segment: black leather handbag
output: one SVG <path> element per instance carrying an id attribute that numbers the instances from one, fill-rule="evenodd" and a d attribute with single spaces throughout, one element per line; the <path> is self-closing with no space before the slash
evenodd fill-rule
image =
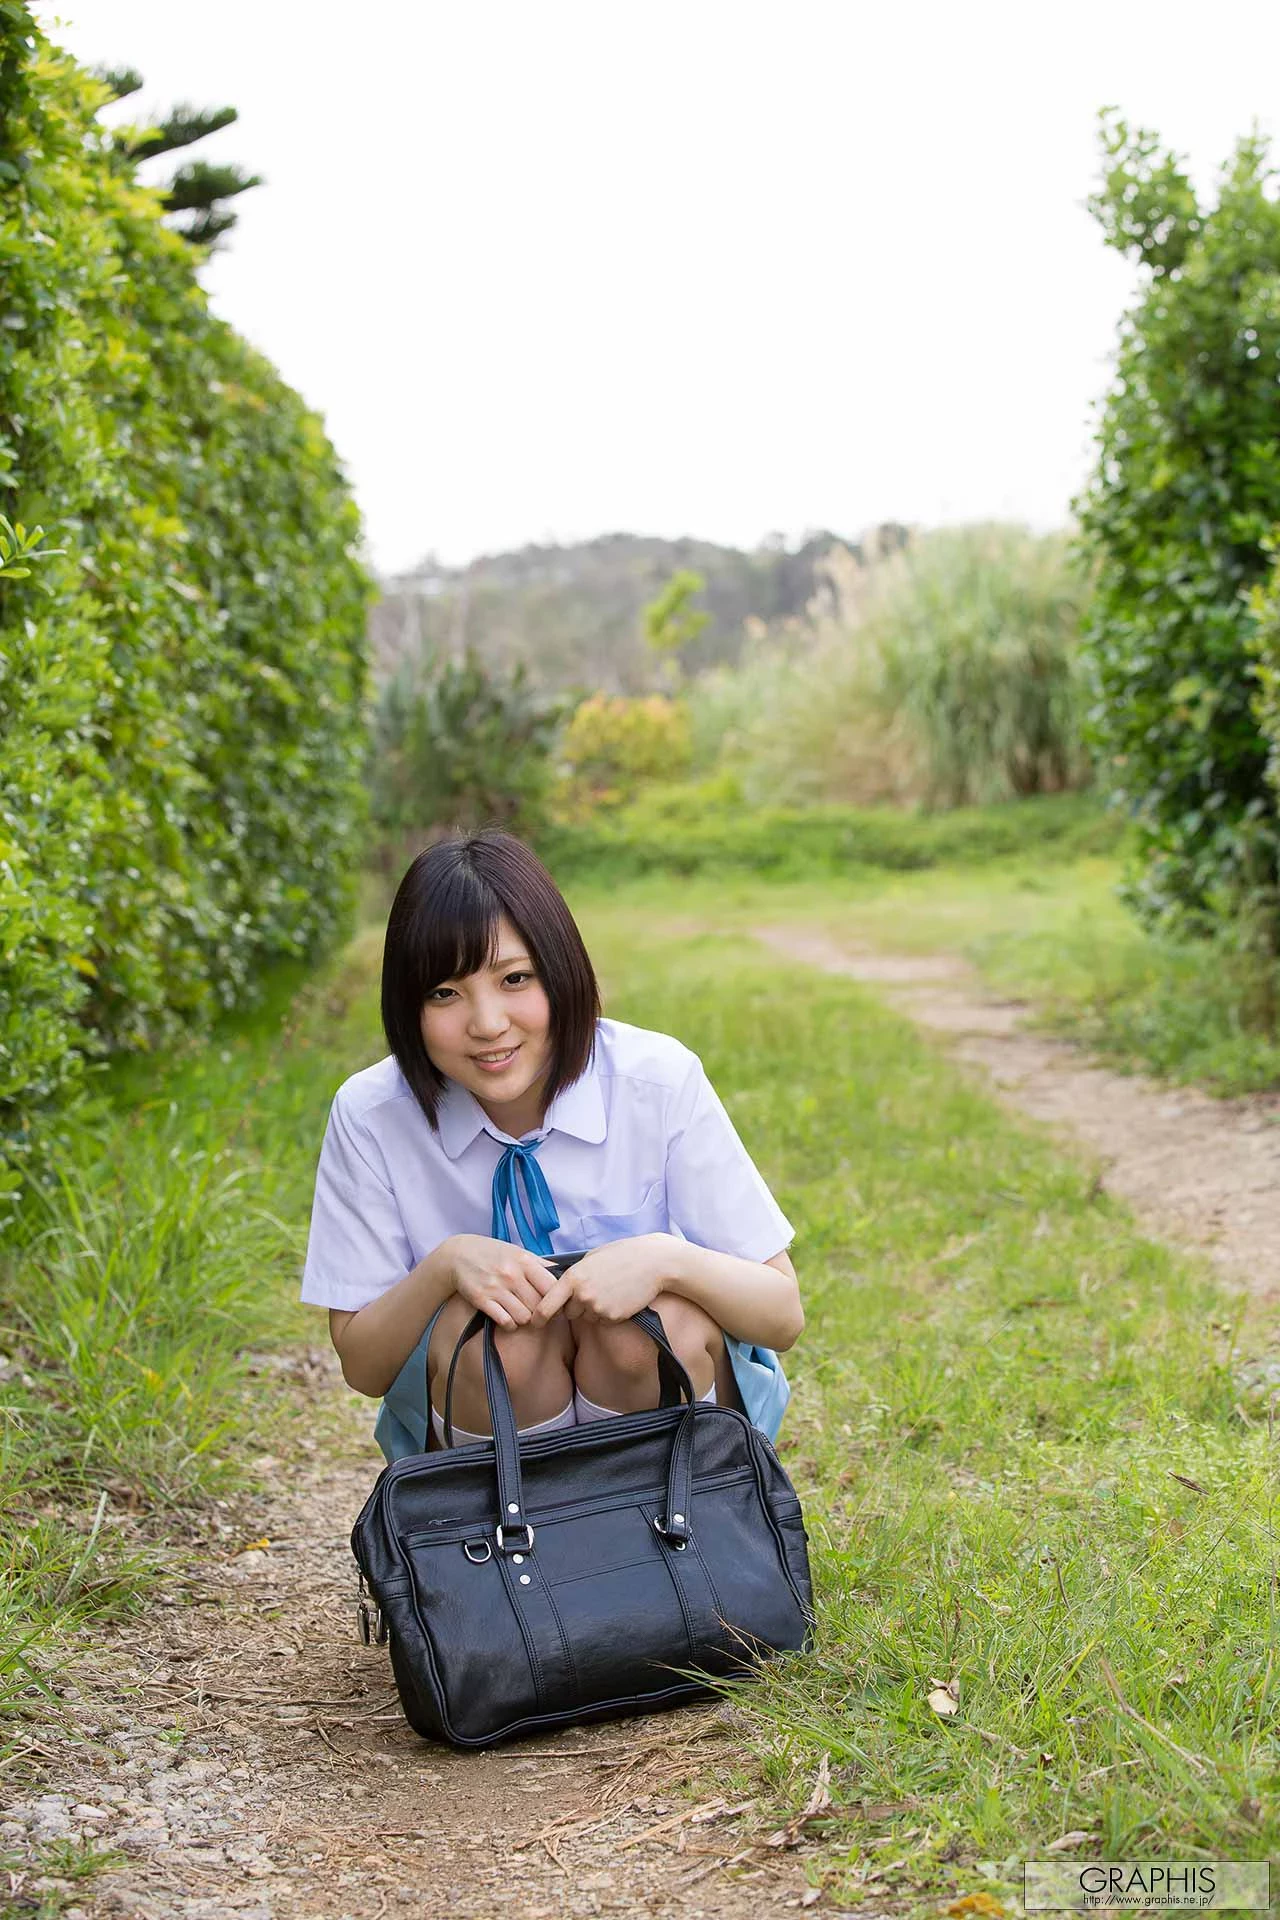
<path id="1" fill-rule="evenodd" d="M 736 1409 L 699 1402 L 654 1309 L 634 1317 L 658 1344 L 660 1407 L 519 1439 L 492 1321 L 478 1311 L 461 1333 L 450 1367 L 445 1408 L 446 1437 L 451 1437 L 453 1379 L 463 1345 L 479 1333 L 493 1439 L 400 1459 L 383 1468 L 353 1528 L 352 1547 L 377 1623 L 361 1599 L 363 1637 L 387 1641 L 404 1714 L 417 1733 L 470 1749 L 546 1728 L 675 1706 L 707 1691 L 706 1678 L 749 1672 L 760 1657 L 805 1645 L 812 1622 L 810 1576 L 801 1505 L 769 1440 Z"/>

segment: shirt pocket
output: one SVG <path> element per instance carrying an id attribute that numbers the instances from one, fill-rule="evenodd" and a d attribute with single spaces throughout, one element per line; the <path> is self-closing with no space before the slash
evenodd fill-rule
<path id="1" fill-rule="evenodd" d="M 665 1183 L 660 1179 L 648 1189 L 638 1207 L 625 1212 L 602 1212 L 581 1215 L 582 1246 L 592 1249 L 620 1240 L 660 1231 L 668 1231 Z"/>

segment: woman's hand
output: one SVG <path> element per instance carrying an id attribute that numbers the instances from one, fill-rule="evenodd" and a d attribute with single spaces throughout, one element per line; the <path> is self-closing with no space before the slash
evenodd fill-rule
<path id="1" fill-rule="evenodd" d="M 534 1318 L 542 1321 L 562 1309 L 568 1320 L 622 1322 L 649 1305 L 666 1284 L 674 1236 L 657 1232 L 619 1240 L 592 1251 L 551 1284 Z"/>
<path id="2" fill-rule="evenodd" d="M 457 1234 L 449 1240 L 455 1292 L 476 1309 L 481 1310 L 500 1327 L 511 1328 L 550 1318 L 538 1312 L 549 1290 L 558 1284 L 543 1257 L 515 1244 L 476 1234 Z"/>

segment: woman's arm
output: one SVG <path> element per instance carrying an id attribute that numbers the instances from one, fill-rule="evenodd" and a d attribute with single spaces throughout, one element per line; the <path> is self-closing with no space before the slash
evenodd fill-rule
<path id="1" fill-rule="evenodd" d="M 663 1286 L 702 1307 L 730 1337 L 783 1351 L 794 1345 L 805 1325 L 795 1269 L 785 1249 L 763 1263 L 678 1240 L 674 1242 L 673 1272 L 664 1277 Z"/>
<path id="2" fill-rule="evenodd" d="M 435 1310 L 455 1292 L 451 1243 L 448 1239 L 425 1256 L 406 1276 L 358 1311 L 329 1310 L 330 1336 L 340 1359 L 344 1380 L 358 1392 L 376 1399 L 386 1393 L 420 1339 Z"/>
<path id="3" fill-rule="evenodd" d="M 516 1245 L 473 1234 L 452 1235 L 421 1260 L 409 1273 L 364 1307 L 354 1311 L 330 1309 L 330 1333 L 348 1385 L 370 1397 L 380 1397 L 388 1391 L 438 1307 L 456 1292 L 492 1318 L 499 1327 L 510 1329 L 531 1321 L 553 1279 L 542 1257 Z"/>

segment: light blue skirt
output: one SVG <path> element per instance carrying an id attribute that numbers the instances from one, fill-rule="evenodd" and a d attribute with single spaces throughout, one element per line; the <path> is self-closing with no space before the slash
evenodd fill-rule
<path id="1" fill-rule="evenodd" d="M 438 1309 L 383 1400 L 374 1428 L 374 1436 L 388 1463 L 426 1451 L 428 1427 L 427 1398 L 427 1353 Z M 744 1410 L 749 1420 L 772 1440 L 776 1438 L 791 1391 L 775 1351 L 725 1336 L 725 1345 Z"/>

